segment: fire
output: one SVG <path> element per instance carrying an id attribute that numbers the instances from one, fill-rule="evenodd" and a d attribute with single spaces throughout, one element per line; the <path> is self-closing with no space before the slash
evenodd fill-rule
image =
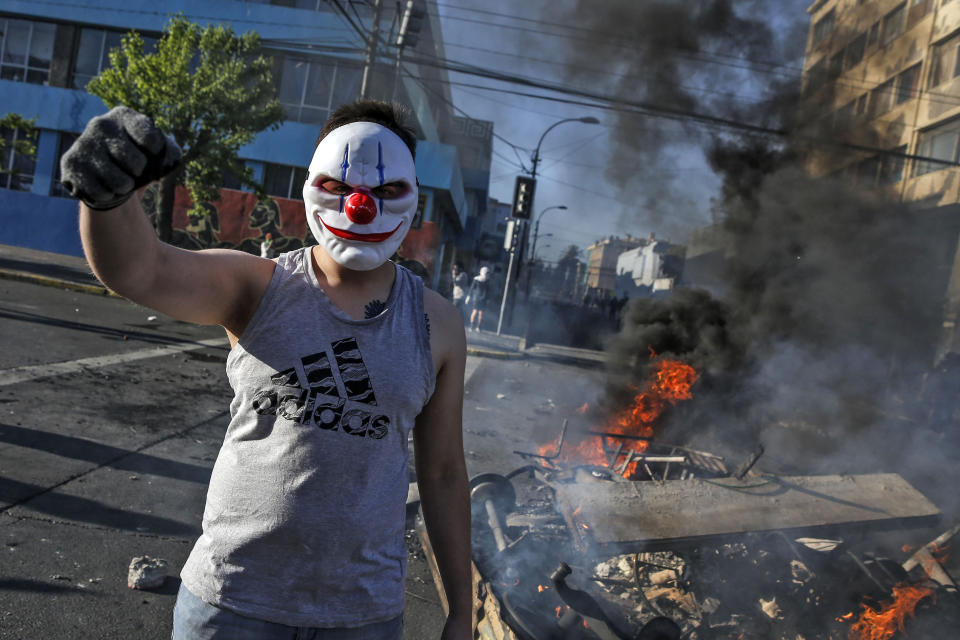
<path id="1" fill-rule="evenodd" d="M 602 429 L 605 433 L 622 434 L 632 438 L 623 440 L 624 447 L 640 452 L 648 445 L 643 439 L 653 438 L 653 424 L 668 407 L 680 401 L 692 399 L 691 388 L 698 378 L 697 372 L 690 366 L 680 361 L 664 358 L 659 361 L 653 374 L 642 389 L 635 388 L 632 404 L 613 415 Z M 546 457 L 552 457 L 559 453 L 559 459 L 564 463 L 608 465 L 609 461 L 604 450 L 604 444 L 600 436 L 589 436 L 578 443 L 564 443 L 561 452 L 552 444 L 542 445 L 537 453 Z M 623 473 L 628 477 L 636 471 L 637 462 L 632 462 Z M 651 348 L 651 358 L 657 357 Z"/>
<path id="2" fill-rule="evenodd" d="M 942 546 L 933 545 L 931 552 L 931 554 L 935 560 L 939 563 L 944 564 L 949 557 L 949 553 L 950 545 Z"/>
<path id="3" fill-rule="evenodd" d="M 848 636 L 850 640 L 890 640 L 898 630 L 903 632 L 905 619 L 913 616 L 915 608 L 921 600 L 935 593 L 931 587 L 909 585 L 904 582 L 893 587 L 893 600 L 889 602 L 882 602 L 879 609 L 875 609 L 865 604 L 861 605 L 862 609 L 859 619 L 853 623 Z M 852 613 L 843 617 L 847 619 L 852 618 Z"/>
<path id="4" fill-rule="evenodd" d="M 542 593 L 543 592 L 549 589 L 549 586 L 540 584 L 542 585 L 538 585 L 538 592 Z"/>

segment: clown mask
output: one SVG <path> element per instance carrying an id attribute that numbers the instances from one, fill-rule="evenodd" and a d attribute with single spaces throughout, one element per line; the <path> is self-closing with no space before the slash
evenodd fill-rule
<path id="1" fill-rule="evenodd" d="M 349 269 L 363 271 L 374 269 L 386 262 L 397 250 L 409 229 L 417 206 L 418 194 L 414 161 L 411 153 L 400 137 L 382 125 L 369 122 L 354 122 L 334 129 L 317 146 L 303 190 L 308 225 L 317 241 L 337 263 Z"/>

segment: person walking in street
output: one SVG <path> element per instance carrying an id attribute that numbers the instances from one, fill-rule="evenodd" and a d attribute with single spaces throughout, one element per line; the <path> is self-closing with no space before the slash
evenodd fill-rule
<path id="1" fill-rule="evenodd" d="M 422 510 L 449 605 L 442 640 L 472 639 L 472 608 L 469 489 L 463 457 L 462 422 L 465 345 L 463 324 L 454 306 L 405 269 L 388 261 L 407 233 L 416 210 L 415 137 L 396 105 L 365 100 L 336 108 L 322 128 L 303 189 L 307 223 L 319 245 L 282 253 L 274 261 L 231 249 L 186 251 L 161 243 L 133 194 L 137 189 L 175 170 L 181 162 L 181 150 L 146 117 L 122 106 L 94 119 L 61 160 L 63 183 L 80 201 L 80 230 L 85 253 L 95 275 L 111 289 L 137 303 L 184 321 L 223 326 L 231 346 L 225 369 L 234 390 L 230 420 L 210 481 L 200 536 L 184 566 L 173 616 L 173 640 L 204 638 L 268 639 L 293 637 L 401 640 L 404 596 L 408 434 L 412 432 Z"/>
<path id="2" fill-rule="evenodd" d="M 482 325 L 484 310 L 486 308 L 490 294 L 491 283 L 489 267 L 483 266 L 480 270 L 478 275 L 474 277 L 467 294 L 466 302 L 471 311 L 469 321 L 471 331 L 479 331 Z"/>
<path id="3" fill-rule="evenodd" d="M 451 298 L 454 305 L 460 313 L 463 321 L 465 321 L 465 307 L 466 289 L 468 285 L 468 276 L 460 262 L 454 262 L 451 274 Z"/>

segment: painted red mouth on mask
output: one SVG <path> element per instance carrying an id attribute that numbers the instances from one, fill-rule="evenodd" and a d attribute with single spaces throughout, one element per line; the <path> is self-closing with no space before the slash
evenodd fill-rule
<path id="1" fill-rule="evenodd" d="M 387 232 L 362 234 L 340 229 L 334 228 L 328 225 L 318 216 L 321 223 L 327 230 L 337 237 L 349 240 L 373 243 L 379 243 L 391 237 L 402 225 L 402 221 L 391 231 Z"/>

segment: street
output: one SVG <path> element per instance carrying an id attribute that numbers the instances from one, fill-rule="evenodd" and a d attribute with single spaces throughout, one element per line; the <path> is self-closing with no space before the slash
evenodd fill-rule
<path id="1" fill-rule="evenodd" d="M 0 340 L 5 347 L 0 354 L 0 527 L 0 638 L 168 638 L 179 572 L 199 531 L 207 481 L 229 418 L 227 406 L 232 395 L 223 370 L 228 347 L 221 329 L 177 322 L 121 299 L 0 279 Z M 557 436 L 562 418 L 600 393 L 600 371 L 535 359 L 503 359 L 469 355 L 464 412 L 465 448 L 469 473 L 507 472 L 524 464 L 514 450 L 530 451 Z M 414 536 L 408 535 L 411 550 L 407 577 L 406 639 L 438 637 L 444 619 L 437 593 Z M 135 591 L 126 587 L 127 567 L 134 556 L 163 557 L 170 565 L 165 586 L 153 591 Z"/>

